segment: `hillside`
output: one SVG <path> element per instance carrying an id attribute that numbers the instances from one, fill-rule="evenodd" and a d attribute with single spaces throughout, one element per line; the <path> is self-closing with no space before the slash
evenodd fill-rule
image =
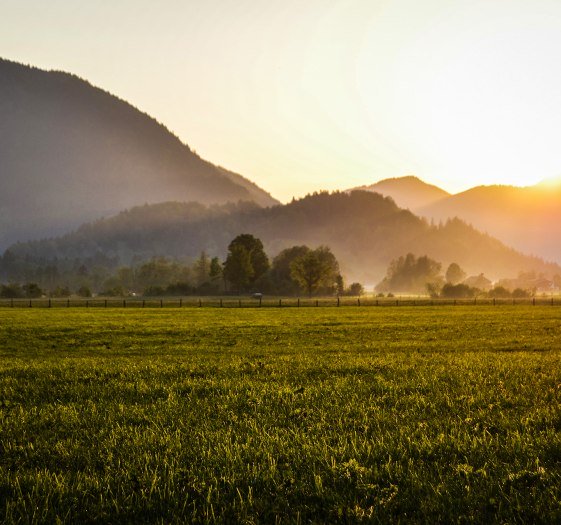
<path id="1" fill-rule="evenodd" d="M 418 214 L 438 221 L 457 216 L 506 243 L 526 253 L 532 253 L 550 260 L 561 261 L 561 185 L 540 184 L 524 188 L 508 186 L 479 186 L 439 201 L 427 206 L 415 209 Z"/>
<path id="2" fill-rule="evenodd" d="M 362 186 L 354 189 L 376 192 L 392 198 L 399 207 L 414 211 L 419 208 L 427 206 L 447 197 L 451 195 L 437 186 L 428 184 L 414 176 L 406 176 L 404 177 L 385 179 L 367 186 Z"/>
<path id="3" fill-rule="evenodd" d="M 225 257 L 228 242 L 240 233 L 251 233 L 262 239 L 269 255 L 273 256 L 285 247 L 301 244 L 315 245 L 328 244 L 340 261 L 343 272 L 348 278 L 374 284 L 385 275 L 388 264 L 392 259 L 410 252 L 420 255 L 425 254 L 443 263 L 457 262 L 470 274 L 484 273 L 493 279 L 517 275 L 521 271 L 535 271 L 551 275 L 561 272 L 561 267 L 516 252 L 490 236 L 483 234 L 459 220 L 450 221 L 440 226 L 433 226 L 409 211 L 398 208 L 392 200 L 375 193 L 356 191 L 350 193 L 314 194 L 286 205 L 262 209 L 250 203 L 209 207 L 196 203 L 169 203 L 137 207 L 113 217 L 85 225 L 64 237 L 14 245 L 4 256 L 2 266 L 4 278 L 26 277 L 25 270 L 52 264 L 68 268 L 83 264 L 89 268 L 104 265 L 114 268 L 148 259 L 154 256 L 166 256 L 181 259 L 195 257 L 204 249 L 211 255 Z"/>
<path id="4" fill-rule="evenodd" d="M 246 179 L 202 159 L 157 121 L 120 99 L 70 74 L 59 72 L 48 72 L 0 59 L 0 214 L 0 249 L 16 241 L 55 235 L 74 229 L 84 222 L 113 214 L 136 205 L 174 200 L 198 201 L 207 204 L 250 200 L 266 207 L 278 203 L 270 195 Z"/>

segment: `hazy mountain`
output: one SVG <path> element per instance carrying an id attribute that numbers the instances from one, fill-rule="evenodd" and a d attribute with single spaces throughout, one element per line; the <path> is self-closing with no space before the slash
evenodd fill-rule
<path id="1" fill-rule="evenodd" d="M 362 186 L 354 189 L 370 191 L 391 197 L 401 208 L 409 209 L 413 211 L 420 208 L 427 206 L 447 197 L 451 195 L 446 191 L 436 186 L 428 184 L 414 176 L 407 176 L 403 177 L 385 179 L 368 186 Z"/>
<path id="2" fill-rule="evenodd" d="M 522 188 L 509 186 L 479 186 L 415 210 L 423 216 L 437 220 L 442 220 L 456 216 L 472 224 L 477 228 L 487 232 L 519 250 L 552 260 L 561 261 L 561 184 L 555 185 L 544 183 L 535 186 Z"/>
<path id="3" fill-rule="evenodd" d="M 61 72 L 49 72 L 0 59 L 0 249 L 11 242 L 66 232 L 87 221 L 118 212 L 130 206 L 174 200 L 193 200 L 208 204 L 250 199 L 261 205 L 272 205 L 278 202 L 267 193 L 246 179 L 202 159 L 157 121 L 123 101 L 75 76 Z"/>
<path id="4" fill-rule="evenodd" d="M 113 217 L 82 226 L 76 231 L 63 237 L 12 246 L 4 258 L 4 268 L 23 268 L 49 264 L 53 261 L 75 267 L 83 263 L 90 268 L 100 260 L 115 267 L 159 256 L 179 258 L 195 257 L 204 249 L 211 255 L 224 257 L 229 241 L 240 233 L 251 233 L 262 239 L 270 256 L 289 246 L 303 244 L 314 247 L 323 244 L 329 245 L 341 263 L 344 274 L 349 278 L 372 284 L 378 282 L 385 274 L 388 264 L 392 259 L 410 252 L 420 255 L 428 255 L 446 265 L 456 261 L 470 274 L 484 273 L 492 279 L 517 275 L 521 271 L 536 271 L 551 275 L 561 272 L 561 267 L 516 252 L 488 235 L 483 234 L 459 220 L 452 220 L 440 226 L 433 226 L 409 211 L 398 208 L 392 200 L 375 193 L 356 191 L 350 193 L 314 194 L 286 205 L 263 208 L 248 204 L 207 207 L 197 203 L 169 203 L 137 207 Z"/>
<path id="5" fill-rule="evenodd" d="M 413 176 L 383 180 L 371 185 L 359 188 L 389 196 L 401 207 L 407 208 L 419 215 L 438 222 L 457 217 L 490 234 L 507 244 L 525 253 L 535 254 L 548 260 L 561 261 L 561 182 L 557 183 L 546 182 L 530 187 L 498 186 L 479 186 L 457 194 L 450 194 L 436 186 L 430 185 Z"/>

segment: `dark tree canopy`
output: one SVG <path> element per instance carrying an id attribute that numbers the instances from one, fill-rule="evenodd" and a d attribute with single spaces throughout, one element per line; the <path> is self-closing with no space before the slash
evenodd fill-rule
<path id="1" fill-rule="evenodd" d="M 228 247 L 228 255 L 224 267 L 224 277 L 235 287 L 238 292 L 244 291 L 247 287 L 252 285 L 269 270 L 269 261 L 262 244 L 261 240 L 250 234 L 241 234 L 231 241 Z"/>
<path id="2" fill-rule="evenodd" d="M 254 271 L 252 266 L 250 253 L 242 244 L 231 245 L 227 258 L 224 264 L 224 275 L 227 281 L 233 285 L 235 291 L 240 292 L 244 291 L 254 279 Z"/>
<path id="3" fill-rule="evenodd" d="M 339 266 L 337 260 L 328 247 L 321 246 L 315 250 L 312 250 L 297 258 L 291 264 L 291 276 L 302 288 L 310 296 L 321 287 L 331 288 L 335 286 L 337 277 L 339 274 Z"/>
<path id="4" fill-rule="evenodd" d="M 276 292 L 282 294 L 296 294 L 300 289 L 300 285 L 292 278 L 291 269 L 291 265 L 294 260 L 308 253 L 310 250 L 309 246 L 302 245 L 300 246 L 295 246 L 282 250 L 273 260 L 270 275 L 271 279 L 275 284 Z"/>

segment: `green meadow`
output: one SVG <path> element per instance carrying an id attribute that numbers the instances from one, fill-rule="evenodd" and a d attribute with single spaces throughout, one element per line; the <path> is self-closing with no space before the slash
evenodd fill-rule
<path id="1" fill-rule="evenodd" d="M 549 306 L 483 306 L 292 308 L 0 309 L 0 521 L 6 523 L 390 523 L 560 523 L 561 514 L 561 308 Z"/>

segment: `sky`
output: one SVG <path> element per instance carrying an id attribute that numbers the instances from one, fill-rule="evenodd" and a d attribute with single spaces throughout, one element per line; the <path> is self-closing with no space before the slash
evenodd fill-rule
<path id="1" fill-rule="evenodd" d="M 204 158 L 246 176 L 284 202 L 313 191 L 344 189 L 412 173 L 453 193 L 481 184 L 529 185 L 561 176 L 561 2 L 557 0 L 188 0 L 92 0 L 84 3 L 73 0 L 1 0 L 0 33 L 0 56 L 38 67 L 72 72 L 127 101 L 157 119 Z"/>

